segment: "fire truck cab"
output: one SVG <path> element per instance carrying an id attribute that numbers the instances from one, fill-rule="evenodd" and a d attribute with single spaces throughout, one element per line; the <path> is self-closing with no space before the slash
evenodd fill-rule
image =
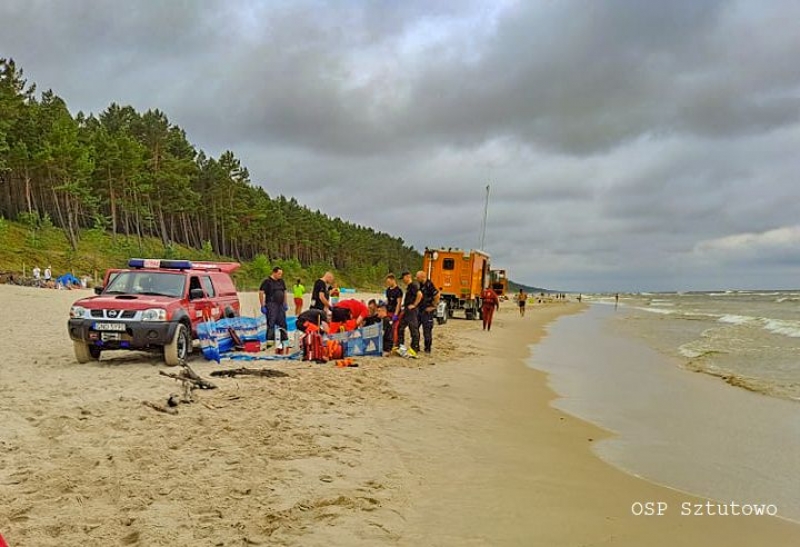
<path id="1" fill-rule="evenodd" d="M 502 269 L 492 269 L 490 272 L 491 285 L 492 290 L 496 293 L 499 298 L 507 297 L 508 287 L 508 279 L 506 270 Z"/>
<path id="2" fill-rule="evenodd" d="M 423 260 L 423 269 L 440 292 L 440 307 L 437 311 L 437 320 L 440 324 L 446 322 L 448 318 L 453 317 L 456 310 L 464 310 L 466 320 L 478 319 L 481 315 L 481 292 L 488 286 L 490 271 L 490 257 L 487 253 L 476 250 L 465 250 L 450 248 L 429 249 L 425 248 Z"/>

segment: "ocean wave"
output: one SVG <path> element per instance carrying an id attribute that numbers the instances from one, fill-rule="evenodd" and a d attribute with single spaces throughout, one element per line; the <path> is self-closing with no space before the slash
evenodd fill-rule
<path id="1" fill-rule="evenodd" d="M 690 342 L 679 347 L 679 353 L 684 357 L 693 360 L 713 355 L 719 355 L 725 353 L 724 351 L 702 348 L 695 348 L 691 347 L 695 342 Z"/>
<path id="2" fill-rule="evenodd" d="M 651 313 L 655 313 L 665 315 L 671 315 L 677 313 L 673 310 L 663 309 L 659 308 L 647 307 L 633 307 L 635 309 Z"/>
<path id="3" fill-rule="evenodd" d="M 796 302 L 800 301 L 800 297 L 786 296 L 784 297 L 780 297 L 775 300 L 776 303 L 792 302 Z"/>
<path id="4" fill-rule="evenodd" d="M 794 338 L 800 338 L 800 321 L 769 319 L 766 318 L 762 320 L 764 324 L 763 328 L 770 332 Z"/>
<path id="5" fill-rule="evenodd" d="M 758 320 L 757 318 L 746 316 L 728 314 L 720 317 L 717 321 L 723 323 L 742 325 L 748 324 Z"/>
<path id="6" fill-rule="evenodd" d="M 740 388 L 757 393 L 796 401 L 800 401 L 800 383 L 796 382 L 754 377 L 719 368 L 713 364 L 694 358 L 685 365 L 685 369 L 719 378 L 731 386 Z"/>

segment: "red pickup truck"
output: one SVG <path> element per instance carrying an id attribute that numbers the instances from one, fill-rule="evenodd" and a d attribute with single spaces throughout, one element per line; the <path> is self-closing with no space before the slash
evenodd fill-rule
<path id="1" fill-rule="evenodd" d="M 192 340 L 197 337 L 196 328 L 199 322 L 240 315 L 240 302 L 230 274 L 239 267 L 239 263 L 219 262 L 192 262 L 183 260 L 131 259 L 127 269 L 111 269 L 106 272 L 103 286 L 95 288 L 96 296 L 77 300 L 71 308 L 67 331 L 73 341 L 76 359 L 80 364 L 99 359 L 103 351 L 120 349 L 141 350 L 162 350 L 166 364 L 171 366 L 184 363 L 192 348 Z"/>

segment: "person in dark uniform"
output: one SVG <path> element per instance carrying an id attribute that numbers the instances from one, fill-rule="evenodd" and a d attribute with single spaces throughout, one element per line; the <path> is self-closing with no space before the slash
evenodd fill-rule
<path id="1" fill-rule="evenodd" d="M 422 330 L 424 345 L 424 353 L 431 353 L 432 347 L 432 334 L 436 309 L 440 298 L 438 290 L 424 271 L 418 271 L 415 278 L 420 285 L 420 290 L 423 296 L 420 303 L 419 320 Z"/>
<path id="2" fill-rule="evenodd" d="M 286 312 L 288 309 L 288 297 L 284 280 L 282 278 L 283 272 L 282 268 L 275 266 L 272 271 L 272 274 L 263 281 L 259 290 L 259 298 L 261 305 L 261 311 L 267 316 L 267 340 L 275 340 L 274 331 L 277 326 L 281 330 L 280 340 L 284 341 L 288 339 L 286 316 Z"/>
<path id="3" fill-rule="evenodd" d="M 325 311 L 311 308 L 297 316 L 297 328 L 302 332 L 306 332 L 309 324 L 316 325 L 321 331 L 328 331 L 328 319 Z"/>
<path id="4" fill-rule="evenodd" d="M 385 292 L 386 300 L 386 305 L 389 322 L 388 328 L 392 333 L 389 344 L 385 346 L 390 349 L 397 345 L 396 332 L 399 328 L 399 318 L 402 306 L 403 291 L 398 285 L 395 274 L 391 273 L 386 276 L 385 282 L 387 287 Z"/>
<path id="5" fill-rule="evenodd" d="M 402 275 L 403 282 L 406 284 L 406 288 L 402 306 L 397 341 L 398 345 L 404 345 L 406 327 L 410 330 L 411 342 L 411 349 L 415 354 L 420 351 L 419 338 L 420 338 L 419 327 L 419 305 L 423 296 L 420 290 L 419 284 L 413 280 L 410 272 L 406 271 Z"/>
<path id="6" fill-rule="evenodd" d="M 334 277 L 331 272 L 326 272 L 322 277 L 317 280 L 314 284 L 311 295 L 311 308 L 320 310 L 329 311 L 331 307 L 329 287 L 333 281 Z"/>

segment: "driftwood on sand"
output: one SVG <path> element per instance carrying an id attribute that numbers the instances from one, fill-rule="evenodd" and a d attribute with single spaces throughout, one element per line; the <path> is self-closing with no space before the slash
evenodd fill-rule
<path id="1" fill-rule="evenodd" d="M 182 394 L 170 394 L 165 405 L 144 401 L 143 404 L 157 411 L 173 415 L 178 414 L 177 406 L 181 404 L 187 404 L 195 402 L 191 392 L 195 389 L 215 389 L 218 387 L 211 382 L 202 378 L 192 369 L 188 365 L 184 364 L 180 373 L 170 373 L 163 371 L 159 371 L 160 375 L 180 381 L 182 388 Z"/>
<path id="2" fill-rule="evenodd" d="M 193 385 L 192 389 L 196 388 L 203 389 L 215 389 L 218 387 L 209 381 L 202 378 L 186 364 L 183 364 L 180 372 L 176 374 L 163 371 L 159 371 L 159 374 L 171 378 Z"/>
<path id="3" fill-rule="evenodd" d="M 211 377 L 228 377 L 230 378 L 238 376 L 245 376 L 276 377 L 285 377 L 290 376 L 286 373 L 278 370 L 270 369 L 254 369 L 241 367 L 237 369 L 229 369 L 210 372 Z"/>

